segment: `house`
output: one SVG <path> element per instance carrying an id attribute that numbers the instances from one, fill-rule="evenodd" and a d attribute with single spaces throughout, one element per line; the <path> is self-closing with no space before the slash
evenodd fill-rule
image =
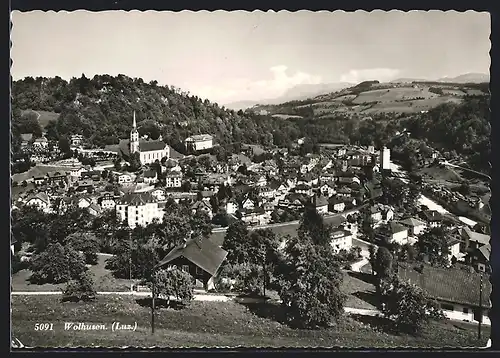
<path id="1" fill-rule="evenodd" d="M 226 206 L 226 213 L 230 215 L 234 215 L 238 210 L 238 204 L 235 199 L 231 199 L 227 201 Z"/>
<path id="2" fill-rule="evenodd" d="M 330 181 L 320 186 L 320 190 L 322 194 L 328 197 L 330 197 L 336 194 L 335 184 L 332 182 Z"/>
<path id="3" fill-rule="evenodd" d="M 211 220 L 213 216 L 212 208 L 210 204 L 203 200 L 197 200 L 191 207 L 192 212 L 193 216 L 196 213 L 202 212 L 207 214 Z"/>
<path id="4" fill-rule="evenodd" d="M 255 204 L 254 201 L 249 198 L 245 198 L 242 202 L 241 204 L 241 208 L 245 210 L 251 210 L 255 208 Z"/>
<path id="5" fill-rule="evenodd" d="M 74 178 L 79 178 L 81 177 L 84 170 L 83 166 L 75 166 L 71 168 L 70 167 L 69 175 Z"/>
<path id="6" fill-rule="evenodd" d="M 480 274 L 456 268 L 445 268 L 435 267 L 428 265 L 415 265 L 399 263 L 397 266 L 396 272 L 399 278 L 416 285 L 428 293 L 429 296 L 437 301 L 447 318 L 459 321 L 475 321 L 481 312 L 483 316 L 482 321 L 487 324 L 491 324 L 488 315 L 488 311 L 491 307 L 490 294 L 491 296 L 491 284 L 488 277 L 483 277 L 482 282 L 482 296 L 480 301 Z M 479 311 L 481 301 L 482 312 Z"/>
<path id="7" fill-rule="evenodd" d="M 210 149 L 213 147 L 213 138 L 211 135 L 207 134 L 202 134 L 200 135 L 196 135 L 189 137 L 185 139 L 185 145 L 188 150 L 194 151 L 198 151 Z"/>
<path id="8" fill-rule="evenodd" d="M 48 148 L 48 143 L 49 145 L 47 138 L 43 137 L 39 137 L 41 138 L 36 138 L 33 143 L 33 147 L 36 148 L 40 149 L 44 149 Z"/>
<path id="9" fill-rule="evenodd" d="M 467 258 L 467 262 L 475 268 L 478 272 L 482 272 L 491 273 L 490 257 L 491 253 L 491 244 L 486 244 L 477 249 L 471 251 Z"/>
<path id="10" fill-rule="evenodd" d="M 270 186 L 265 186 L 260 188 L 259 194 L 260 196 L 269 200 L 274 198 L 276 194 L 276 190 L 271 188 Z"/>
<path id="11" fill-rule="evenodd" d="M 462 251 L 466 252 L 477 249 L 481 247 L 490 243 L 490 236 L 482 233 L 475 232 L 466 227 L 462 231 L 461 235 L 464 242 L 463 249 Z"/>
<path id="12" fill-rule="evenodd" d="M 183 176 L 181 172 L 176 172 L 172 171 L 168 173 L 167 173 L 165 177 L 165 186 L 168 188 L 178 188 L 182 187 L 182 180 Z"/>
<path id="13" fill-rule="evenodd" d="M 441 226 L 442 221 L 443 219 L 443 215 L 437 211 L 435 210 L 424 210 L 426 211 L 422 211 L 421 215 L 422 219 L 426 221 L 427 225 L 432 228 L 436 227 Z"/>
<path id="14" fill-rule="evenodd" d="M 47 173 L 48 180 L 48 184 L 53 185 L 64 185 L 66 182 L 67 177 L 65 173 L 57 171 L 55 172 L 51 172 Z"/>
<path id="15" fill-rule="evenodd" d="M 449 257 L 448 257 L 450 264 L 451 262 L 453 257 L 455 257 L 455 259 L 460 259 L 464 256 L 460 252 L 461 240 L 455 236 L 448 236 L 447 239 L 447 244 L 449 251 Z"/>
<path id="16" fill-rule="evenodd" d="M 390 240 L 388 240 L 392 243 L 397 243 L 401 245 L 403 245 L 407 243 L 408 235 L 408 228 L 405 226 L 394 221 L 389 222 L 390 236 Z"/>
<path id="17" fill-rule="evenodd" d="M 80 208 L 86 208 L 90 207 L 91 204 L 92 206 L 93 200 L 89 197 L 82 197 L 77 200 L 77 206 Z"/>
<path id="18" fill-rule="evenodd" d="M 303 184 L 297 184 L 299 185 L 295 186 L 294 191 L 296 193 L 308 195 L 312 195 L 312 189 L 309 185 L 305 184 L 301 183 Z"/>
<path id="19" fill-rule="evenodd" d="M 82 135 L 74 134 L 76 135 L 71 135 L 70 140 L 71 146 L 81 146 L 83 141 L 83 137 Z"/>
<path id="20" fill-rule="evenodd" d="M 118 184 L 123 185 L 129 185 L 133 183 L 133 176 L 127 173 L 122 173 L 118 175 Z"/>
<path id="21" fill-rule="evenodd" d="M 33 182 L 35 185 L 36 186 L 44 185 L 46 183 L 47 179 L 47 177 L 38 175 L 32 177 Z"/>
<path id="22" fill-rule="evenodd" d="M 116 206 L 116 212 L 118 217 L 121 221 L 125 221 L 130 228 L 134 228 L 139 225 L 142 226 L 146 226 L 152 222 L 155 219 L 162 221 L 164 213 L 162 209 L 158 204 L 150 192 L 135 192 L 126 194 L 117 201 Z"/>
<path id="23" fill-rule="evenodd" d="M 382 221 L 382 211 L 380 207 L 381 206 L 376 205 L 375 206 L 371 206 L 369 212 L 370 210 L 370 216 L 373 222 L 376 223 Z"/>
<path id="24" fill-rule="evenodd" d="M 241 216 L 241 220 L 243 221 L 248 225 L 263 225 L 267 224 L 268 221 L 270 217 L 269 218 L 269 213 L 265 211 L 262 207 L 256 207 L 252 209 L 246 209 L 240 210 Z"/>
<path id="25" fill-rule="evenodd" d="M 25 203 L 26 206 L 31 206 L 36 207 L 40 210 L 44 211 L 45 212 L 50 212 L 51 210 L 51 202 L 49 197 L 46 193 L 40 192 L 28 198 Z"/>
<path id="26" fill-rule="evenodd" d="M 143 176 L 144 180 L 144 183 L 150 185 L 155 184 L 158 180 L 158 176 L 156 170 L 149 170 L 145 171 Z"/>
<path id="27" fill-rule="evenodd" d="M 329 203 L 327 198 L 322 195 L 319 196 L 319 197 L 315 195 L 313 198 L 312 203 L 319 214 L 324 214 L 328 213 L 328 207 Z"/>
<path id="28" fill-rule="evenodd" d="M 31 133 L 22 133 L 21 136 L 21 145 L 22 147 L 26 147 L 30 145 L 33 139 L 33 134 Z"/>
<path id="29" fill-rule="evenodd" d="M 340 197 L 350 197 L 352 194 L 352 190 L 350 188 L 346 187 L 342 187 L 337 191 L 337 195 Z"/>
<path id="30" fill-rule="evenodd" d="M 199 282 L 205 290 L 210 290 L 214 289 L 214 279 L 217 275 L 220 267 L 228 253 L 208 239 L 202 239 L 196 238 L 187 240 L 170 251 L 165 257 L 156 267 L 163 267 L 168 265 L 171 268 L 176 267 L 188 273 L 194 278 L 195 282 Z"/>
<path id="31" fill-rule="evenodd" d="M 348 251 L 351 249 L 352 245 L 352 240 L 353 236 L 351 232 L 342 228 L 334 231 L 332 233 L 330 237 L 331 240 L 330 243 L 335 253 L 337 253 L 342 250 L 344 250 Z"/>
<path id="32" fill-rule="evenodd" d="M 413 236 L 417 236 L 424 231 L 426 226 L 425 223 L 415 218 L 407 218 L 406 219 L 399 222 L 409 228 L 408 234 Z"/>
<path id="33" fill-rule="evenodd" d="M 263 203 L 262 207 L 266 213 L 270 213 L 274 211 L 275 206 L 274 204 L 270 202 L 265 202 L 267 203 Z"/>
<path id="34" fill-rule="evenodd" d="M 101 179 L 101 173 L 98 171 L 84 171 L 81 176 L 83 180 L 84 179 L 90 179 L 95 182 L 99 182 Z"/>
<path id="35" fill-rule="evenodd" d="M 343 212 L 345 209 L 345 202 L 340 198 L 338 198 L 333 196 L 328 200 L 329 204 L 329 211 L 334 212 Z"/>
<path id="36" fill-rule="evenodd" d="M 151 195 L 158 201 L 162 201 L 166 199 L 165 190 L 160 188 L 157 188 L 150 191 Z"/>
<path id="37" fill-rule="evenodd" d="M 102 209 L 108 210 L 109 209 L 114 209 L 116 205 L 115 198 L 113 194 L 114 193 L 105 192 L 99 199 L 99 203 Z"/>
<path id="38" fill-rule="evenodd" d="M 88 179 L 84 180 L 82 180 L 77 182 L 77 191 L 88 191 L 93 189 L 94 188 L 94 184 L 92 180 Z"/>

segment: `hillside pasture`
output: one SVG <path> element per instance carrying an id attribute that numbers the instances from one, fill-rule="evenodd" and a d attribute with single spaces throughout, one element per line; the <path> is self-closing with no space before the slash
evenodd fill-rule
<path id="1" fill-rule="evenodd" d="M 442 88 L 443 94 L 453 96 L 460 96 L 460 97 L 465 95 L 467 93 L 459 89 L 452 89 Z"/>
<path id="2" fill-rule="evenodd" d="M 29 110 L 23 110 L 22 113 L 23 116 L 33 113 L 38 116 L 38 121 L 43 130 L 46 127 L 51 120 L 55 121 L 58 119 L 59 115 L 58 113 L 38 110 L 39 111 Z"/>
<path id="3" fill-rule="evenodd" d="M 275 118 L 286 119 L 296 119 L 303 118 L 303 117 L 298 115 L 280 114 L 274 114 L 271 116 Z"/>
<path id="4" fill-rule="evenodd" d="M 428 88 L 399 87 L 397 88 L 381 89 L 363 92 L 358 95 L 353 101 L 353 103 L 360 104 L 364 103 L 368 103 L 377 101 L 382 102 L 394 102 L 400 100 L 410 100 L 415 99 L 421 97 L 426 99 L 431 98 L 437 97 L 438 95 L 428 91 Z"/>

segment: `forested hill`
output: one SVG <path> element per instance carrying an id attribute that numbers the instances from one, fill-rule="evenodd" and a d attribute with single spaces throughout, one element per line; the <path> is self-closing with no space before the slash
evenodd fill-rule
<path id="1" fill-rule="evenodd" d="M 183 140 L 192 134 L 208 133 L 214 135 L 216 141 L 223 146 L 236 143 L 288 146 L 299 138 L 305 137 L 309 139 L 308 143 L 353 143 L 380 147 L 390 142 L 398 132 L 406 128 L 414 138 L 437 146 L 446 151 L 454 151 L 479 169 L 484 169 L 487 165 L 490 148 L 489 96 L 462 96 L 459 101 L 442 103 L 428 110 L 403 113 L 386 112 L 377 116 L 360 113 L 351 116 L 337 115 L 325 117 L 308 116 L 304 118 L 290 119 L 277 118 L 270 115 L 259 115 L 250 110 L 246 112 L 229 110 L 205 99 L 198 98 L 171 86 L 160 86 L 154 81 L 149 83 L 121 75 L 115 77 L 104 75 L 89 79 L 84 76 L 67 81 L 57 78 L 27 78 L 13 83 L 12 124 L 13 147 L 20 143 L 20 133 L 34 133 L 35 137 L 41 134 L 39 113 L 48 114 L 49 121 L 43 123 L 49 139 L 67 138 L 71 134 L 83 134 L 94 146 L 103 147 L 108 144 L 117 144 L 121 138 L 128 138 L 133 114 L 135 110 L 140 133 L 156 139 L 160 133 L 165 141 L 175 149 L 183 152 Z M 367 92 L 361 85 L 374 85 L 367 82 L 350 89 L 356 89 L 362 94 Z M 402 89 L 398 87 L 388 91 L 414 91 L 420 88 Z M 38 115 L 28 110 L 38 111 Z M 409 105 L 404 101 L 399 104 Z"/>
<path id="2" fill-rule="evenodd" d="M 25 131 L 36 133 L 25 111 L 32 110 L 53 113 L 57 121 L 50 122 L 45 127 L 49 139 L 55 139 L 73 134 L 82 134 L 96 146 L 118 143 L 120 138 L 127 138 L 131 128 L 133 112 L 135 111 L 140 133 L 156 138 L 161 134 L 166 142 L 175 148 L 179 146 L 186 137 L 195 134 L 208 133 L 214 135 L 218 143 L 225 144 L 236 142 L 265 143 L 273 143 L 273 132 L 278 128 L 280 133 L 293 139 L 298 137 L 299 133 L 287 133 L 285 120 L 268 121 L 266 117 L 226 109 L 217 104 L 182 91 L 172 86 L 161 86 L 155 81 L 147 83 L 140 79 L 119 75 L 115 77 L 107 75 L 94 76 L 91 80 L 83 75 L 79 78 L 73 78 L 68 82 L 58 77 L 54 78 L 30 77 L 14 82 L 12 87 L 13 129 L 14 136 Z"/>

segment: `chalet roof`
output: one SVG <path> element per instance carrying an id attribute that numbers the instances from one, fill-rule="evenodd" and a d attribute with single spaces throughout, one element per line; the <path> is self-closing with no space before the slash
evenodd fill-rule
<path id="1" fill-rule="evenodd" d="M 413 227 L 425 225 L 425 223 L 415 218 L 409 217 L 411 218 L 406 218 L 405 220 L 399 221 L 403 224 L 410 227 Z"/>
<path id="2" fill-rule="evenodd" d="M 28 202 L 34 199 L 38 199 L 48 204 L 49 202 L 50 204 L 50 200 L 47 194 L 43 192 L 40 192 L 36 194 L 28 198 L 29 199 L 25 202 Z"/>
<path id="3" fill-rule="evenodd" d="M 394 234 L 401 232 L 407 231 L 408 230 L 407 227 L 404 226 L 394 221 L 391 221 L 389 225 L 390 225 L 391 232 Z"/>
<path id="4" fill-rule="evenodd" d="M 140 141 L 139 146 L 140 153 L 141 152 L 155 151 L 164 150 L 166 146 L 166 145 L 163 141 Z"/>
<path id="5" fill-rule="evenodd" d="M 479 306 L 480 275 L 477 273 L 454 268 L 442 268 L 425 265 L 421 273 L 416 270 L 414 265 L 404 265 L 398 264 L 398 274 L 399 277 L 412 283 L 424 289 L 434 299 L 456 303 L 475 306 Z M 483 293 L 482 301 L 483 307 L 487 308 L 491 307 L 489 298 L 491 293 L 491 284 L 488 278 L 483 278 Z"/>
<path id="6" fill-rule="evenodd" d="M 178 246 L 171 250 L 157 266 L 160 267 L 165 265 L 177 258 L 183 256 L 194 264 L 210 274 L 210 275 L 214 276 L 227 255 L 227 251 L 222 249 L 207 239 L 203 240 L 199 239 L 188 239 L 186 243 Z"/>
<path id="7" fill-rule="evenodd" d="M 472 241 L 477 242 L 483 245 L 489 244 L 490 242 L 490 237 L 491 236 L 480 233 L 472 231 L 468 228 L 467 227 L 463 229 L 464 234 L 468 237 L 469 241 Z"/>
<path id="8" fill-rule="evenodd" d="M 345 204 L 344 200 L 340 199 L 342 198 L 338 198 L 335 196 L 333 196 L 329 198 L 328 202 L 332 205 L 344 203 Z"/>
<path id="9" fill-rule="evenodd" d="M 192 210 L 198 210 L 202 208 L 210 209 L 211 211 L 211 206 L 206 202 L 202 200 L 200 200 L 193 203 L 193 205 L 191 207 Z"/>
<path id="10" fill-rule="evenodd" d="M 93 203 L 91 203 L 89 207 L 89 209 L 92 209 L 98 213 L 102 212 L 101 211 L 101 208 L 97 205 Z"/>

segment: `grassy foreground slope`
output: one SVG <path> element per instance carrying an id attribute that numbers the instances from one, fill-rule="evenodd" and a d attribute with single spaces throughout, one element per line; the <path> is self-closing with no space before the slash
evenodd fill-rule
<path id="1" fill-rule="evenodd" d="M 251 347 L 344 347 L 348 348 L 365 347 L 472 347 L 477 345 L 475 326 L 468 326 L 448 322 L 432 323 L 419 337 L 389 333 L 390 324 L 384 323 L 382 319 L 365 317 L 343 317 L 337 327 L 319 330 L 294 330 L 282 323 L 283 314 L 279 306 L 268 304 L 245 305 L 229 302 L 194 302 L 187 308 L 180 310 L 160 308 L 157 314 L 155 335 L 151 335 L 150 316 L 150 308 L 135 298 L 128 296 L 100 296 L 96 302 L 87 304 L 61 303 L 52 296 L 12 296 L 12 334 L 29 347 L 74 347 L 78 346 L 91 347 L 121 347 L 125 346 L 146 347 L 234 347 L 238 346 Z M 107 330 L 82 331 L 64 330 L 64 322 L 81 322 L 107 325 Z M 135 331 L 111 331 L 111 324 L 118 321 L 123 324 L 138 325 Z M 53 323 L 54 331 L 34 331 L 34 324 L 43 322 Z M 484 331 L 484 336 L 489 338 L 489 332 Z M 484 338 L 480 344 L 485 345 L 487 338 Z"/>

